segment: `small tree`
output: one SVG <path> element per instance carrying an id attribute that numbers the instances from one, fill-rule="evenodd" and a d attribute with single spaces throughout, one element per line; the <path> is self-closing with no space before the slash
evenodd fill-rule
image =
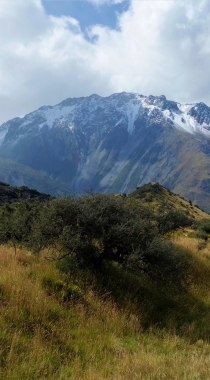
<path id="1" fill-rule="evenodd" d="M 81 265 L 93 265 L 99 269 L 101 263 L 105 260 L 114 261 L 122 265 L 128 270 L 133 271 L 139 274 L 143 272 L 148 273 L 151 278 L 166 280 L 168 274 L 168 279 L 174 280 L 180 270 L 182 258 L 178 251 L 173 249 L 172 244 L 166 243 L 161 237 L 158 230 L 158 225 L 155 216 L 138 203 L 130 204 L 124 197 L 120 197 L 98 194 L 90 197 L 86 196 L 79 199 L 70 198 L 53 200 L 49 204 L 44 206 L 37 219 L 33 228 L 33 233 L 31 237 L 31 247 L 37 252 L 46 247 L 52 248 L 58 258 L 73 258 Z"/>
<path id="2" fill-rule="evenodd" d="M 4 204 L 0 210 L 0 244 L 5 243 L 12 242 L 16 254 L 17 245 L 18 246 L 28 245 L 27 244 L 30 238 L 31 229 L 34 222 L 34 218 L 37 213 L 38 207 L 38 203 L 31 205 L 26 202 L 19 203 L 9 204 Z"/>

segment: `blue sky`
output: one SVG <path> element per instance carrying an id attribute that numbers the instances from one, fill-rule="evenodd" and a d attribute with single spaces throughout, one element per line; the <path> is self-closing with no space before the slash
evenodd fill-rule
<path id="1" fill-rule="evenodd" d="M 47 13 L 58 17 L 63 15 L 72 17 L 78 20 L 80 24 L 82 30 L 84 31 L 93 25 L 98 24 L 110 27 L 110 28 L 115 29 L 117 26 L 117 16 L 128 9 L 129 4 L 129 0 L 122 1 L 121 3 L 116 4 L 104 3 L 100 5 L 95 4 L 84 0 L 42 0 L 43 5 Z"/>
<path id="2" fill-rule="evenodd" d="M 136 92 L 145 95 L 164 95 L 169 99 L 183 103 L 202 102 L 210 105 L 210 0 L 74 0 L 0 0 L 0 124 L 16 116 L 22 116 L 44 105 L 54 105 L 69 97 L 89 96 L 94 93 L 104 96 L 123 91 Z"/>

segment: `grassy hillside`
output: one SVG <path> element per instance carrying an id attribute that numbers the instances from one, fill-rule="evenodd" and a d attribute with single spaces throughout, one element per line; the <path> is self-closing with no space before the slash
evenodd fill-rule
<path id="1" fill-rule="evenodd" d="M 39 171 L 33 169 L 27 166 L 22 165 L 8 159 L 0 157 L 0 181 L 8 183 L 12 186 L 16 186 L 18 187 L 22 186 L 26 186 L 44 193 L 50 194 L 54 196 L 57 196 L 61 194 L 65 195 L 69 194 L 67 187 L 58 182 L 53 180 L 45 174 Z"/>
<path id="2" fill-rule="evenodd" d="M 197 206 L 193 205 L 192 202 L 187 200 L 162 186 L 159 183 L 151 182 L 139 187 L 133 192 L 129 196 L 129 198 L 133 198 L 137 199 L 146 206 L 147 206 L 155 210 L 164 210 L 168 212 L 173 210 L 185 212 L 191 217 L 196 220 L 199 220 L 205 218 L 210 218 L 210 215 L 208 214 Z"/>
<path id="3" fill-rule="evenodd" d="M 10 205 L 5 203 L 0 209 L 0 297 L 0 379 L 5 380 L 70 380 L 113 380 L 210 379 L 210 226 L 209 215 L 157 184 L 151 183 L 135 191 L 131 197 L 98 194 L 79 198 L 53 199 L 46 202 L 17 202 Z"/>
<path id="4" fill-rule="evenodd" d="M 144 278 L 138 279 L 121 272 L 120 268 L 112 267 L 107 268 L 99 276 L 88 271 L 72 270 L 66 274 L 60 272 L 55 263 L 41 258 L 34 257 L 22 250 L 15 256 L 9 247 L 0 246 L 0 293 L 1 297 L 0 330 L 0 378 L 6 380 L 38 379 L 61 380 L 95 380 L 110 379 L 121 380 L 140 379 L 144 380 L 155 379 L 209 379 L 210 375 L 210 283 L 209 244 L 202 250 L 198 249 L 199 240 L 183 236 L 175 239 L 175 243 L 183 249 L 188 249 L 195 264 L 191 279 L 185 291 L 179 291 L 172 287 L 166 289 Z"/>

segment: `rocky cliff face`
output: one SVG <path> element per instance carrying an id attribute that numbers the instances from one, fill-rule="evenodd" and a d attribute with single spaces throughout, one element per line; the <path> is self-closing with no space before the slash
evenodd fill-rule
<path id="1" fill-rule="evenodd" d="M 210 191 L 210 109 L 204 103 L 183 105 L 166 99 L 165 96 L 145 96 L 133 93 L 112 94 L 106 98 L 95 95 L 84 98 L 67 99 L 56 106 L 43 107 L 21 119 L 17 118 L 3 124 L 0 128 L 0 155 L 45 173 L 52 178 L 66 183 L 71 191 L 80 193 L 89 188 L 95 191 L 114 192 L 131 192 L 135 187 L 151 181 L 159 182 L 164 185 L 197 203 L 210 211 L 210 203 L 207 196 Z"/>

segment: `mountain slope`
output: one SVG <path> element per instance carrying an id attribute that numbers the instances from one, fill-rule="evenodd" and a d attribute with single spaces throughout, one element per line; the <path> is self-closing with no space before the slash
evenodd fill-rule
<path id="1" fill-rule="evenodd" d="M 37 189 L 38 191 L 56 196 L 61 195 L 65 195 L 69 194 L 68 188 L 58 182 L 53 180 L 45 174 L 39 171 L 33 169 L 27 166 L 19 164 L 11 160 L 0 157 L 0 181 L 8 183 L 12 186 L 26 186 L 33 189 Z"/>
<path id="2" fill-rule="evenodd" d="M 94 94 L 89 97 L 68 99 L 55 106 L 42 107 L 38 110 L 27 115 L 23 119 L 17 118 L 3 124 L 0 128 L 0 155 L 37 170 L 41 170 L 54 179 L 64 182 L 71 191 L 79 193 L 91 188 L 95 191 L 114 192 L 131 192 L 138 186 L 151 181 L 158 182 L 177 192 L 210 211 L 209 193 L 210 189 L 210 174 L 209 170 L 210 158 L 210 108 L 203 103 L 182 105 L 173 101 L 169 101 L 163 96 L 158 97 L 141 95 L 132 93 L 111 94 L 107 99 Z"/>
<path id="3" fill-rule="evenodd" d="M 192 219 L 198 221 L 202 219 L 210 219 L 210 215 L 205 212 L 198 207 L 193 205 L 192 202 L 187 200 L 164 187 L 158 183 L 152 182 L 136 188 L 136 190 L 129 195 L 128 198 L 133 198 L 138 200 L 147 207 L 151 208 L 155 211 L 159 212 L 160 211 L 166 213 L 175 212 L 180 211 L 178 212 L 183 212 L 187 215 Z"/>

